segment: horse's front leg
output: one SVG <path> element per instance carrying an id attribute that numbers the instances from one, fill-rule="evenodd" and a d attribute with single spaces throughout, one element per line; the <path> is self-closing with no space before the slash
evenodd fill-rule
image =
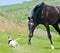
<path id="1" fill-rule="evenodd" d="M 29 25 L 28 24 L 29 28 L 29 33 L 28 38 L 29 36 L 28 41 L 28 45 L 31 45 L 31 38 L 33 37 L 33 33 L 35 28 L 37 25 L 38 24 L 35 24 L 31 26 Z"/>
<path id="2" fill-rule="evenodd" d="M 29 32 L 28 39 L 28 45 L 31 45 L 31 39 L 33 36 L 33 30 Z"/>
<path id="3" fill-rule="evenodd" d="M 46 28 L 49 40 L 50 40 L 51 45 L 51 49 L 54 49 L 54 45 L 52 41 L 52 37 L 50 33 L 50 30 L 49 25 L 46 25 Z"/>

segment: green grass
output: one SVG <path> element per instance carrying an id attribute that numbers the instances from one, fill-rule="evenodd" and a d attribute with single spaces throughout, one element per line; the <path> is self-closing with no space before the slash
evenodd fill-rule
<path id="1" fill-rule="evenodd" d="M 56 33 L 56 36 L 53 36 L 53 40 L 55 48 L 53 51 L 50 47 L 50 44 L 48 39 L 47 36 L 41 35 L 34 35 L 34 36 L 31 41 L 32 43 L 31 47 L 30 45 L 29 47 L 27 43 L 28 38 L 27 34 L 28 36 L 27 32 L 29 31 L 26 31 L 22 33 L 20 32 L 0 32 L 0 53 L 60 53 L 60 36 L 59 38 Z M 14 38 L 15 39 L 19 37 L 21 38 L 21 39 L 17 41 L 19 43 L 20 47 L 19 49 L 19 47 L 15 48 L 13 48 L 9 47 L 7 43 L 8 39 L 8 36 L 10 36 Z"/>
<path id="2" fill-rule="evenodd" d="M 31 47 L 30 45 L 29 47 L 27 43 L 28 41 L 27 42 L 28 38 L 28 34 L 27 25 L 28 19 L 27 18 L 30 13 L 31 10 L 39 3 L 44 2 L 49 5 L 53 5 L 56 6 L 56 5 L 60 6 L 60 0 L 34 0 L 31 2 L 20 4 L 13 5 L 7 6 L 0 6 L 0 16 L 4 17 L 5 18 L 10 22 L 13 22 L 17 24 L 17 25 L 21 25 L 19 26 L 25 30 L 20 29 L 18 29 L 22 31 L 18 32 L 20 31 L 16 31 L 12 30 L 14 31 L 11 31 L 7 32 L 9 31 L 1 32 L 0 30 L 0 53 L 60 53 L 60 37 L 57 36 L 57 32 L 56 32 L 52 26 L 49 27 L 51 27 L 51 31 L 56 33 L 55 37 L 54 35 L 53 38 L 53 40 L 55 48 L 56 49 L 52 50 L 50 48 L 49 38 L 48 40 L 47 36 L 43 35 L 38 35 L 34 34 L 34 36 L 31 41 L 32 43 Z M 20 37 L 21 39 L 17 41 L 20 45 L 20 49 L 19 47 L 17 48 L 13 48 L 9 47 L 7 43 L 8 39 L 9 36 L 13 37 L 15 39 Z M 43 25 L 39 25 L 38 27 L 37 25 L 37 29 L 39 29 L 46 30 L 44 26 Z M 24 29 L 25 28 L 27 29 Z"/>

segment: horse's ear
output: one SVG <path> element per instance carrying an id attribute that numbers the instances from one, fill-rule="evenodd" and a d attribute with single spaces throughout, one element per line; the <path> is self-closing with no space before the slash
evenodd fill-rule
<path id="1" fill-rule="evenodd" d="M 28 17 L 28 20 L 30 20 L 30 17 Z"/>

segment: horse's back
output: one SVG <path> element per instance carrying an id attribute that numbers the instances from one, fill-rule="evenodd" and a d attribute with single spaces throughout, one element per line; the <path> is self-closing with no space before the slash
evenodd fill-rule
<path id="1" fill-rule="evenodd" d="M 58 16 L 60 12 L 58 8 L 55 6 L 53 6 L 45 5 L 43 11 L 43 18 L 44 16 L 43 20 L 44 18 L 49 24 L 53 24 L 57 22 L 60 17 Z"/>

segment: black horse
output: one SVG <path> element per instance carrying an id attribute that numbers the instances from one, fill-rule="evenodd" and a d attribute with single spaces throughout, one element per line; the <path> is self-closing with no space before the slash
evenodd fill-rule
<path id="1" fill-rule="evenodd" d="M 52 49 L 54 49 L 54 45 L 52 41 L 52 37 L 51 37 L 49 25 L 52 25 L 59 34 L 60 34 L 60 30 L 58 25 L 60 21 L 60 7 L 58 6 L 50 6 L 46 4 L 43 2 L 40 4 L 36 5 L 34 9 L 32 10 L 31 14 L 28 18 L 29 22 L 28 20 L 29 33 L 29 35 L 28 44 L 31 44 L 31 38 L 33 35 L 34 29 L 35 29 L 37 25 L 42 24 L 45 26 L 47 31 L 48 37 L 50 41 Z"/>

